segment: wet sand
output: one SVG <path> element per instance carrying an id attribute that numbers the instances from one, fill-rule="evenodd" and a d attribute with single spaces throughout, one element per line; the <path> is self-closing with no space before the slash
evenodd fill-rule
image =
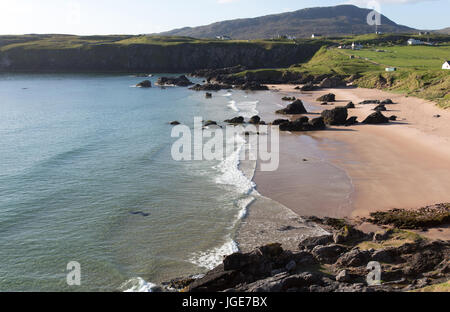
<path id="1" fill-rule="evenodd" d="M 309 117 L 316 117 L 321 110 L 343 105 L 351 101 L 356 104 L 356 109 L 349 109 L 349 116 L 357 116 L 360 121 L 373 112 L 374 105 L 358 105 L 362 100 L 373 99 L 383 100 L 389 98 L 397 104 L 387 105 L 388 111 L 382 113 L 386 116 L 397 115 L 399 120 L 388 125 L 357 125 L 349 127 L 333 127 L 325 131 L 296 134 L 283 133 L 280 141 L 280 168 L 274 172 L 262 172 L 257 169 L 254 178 L 258 191 L 263 195 L 283 204 L 299 215 L 320 215 L 357 217 L 367 216 L 370 212 L 395 208 L 413 209 L 432 204 L 450 201 L 450 118 L 450 112 L 436 107 L 434 103 L 424 100 L 376 90 L 354 88 L 332 89 L 301 93 L 296 90 L 290 85 L 269 86 L 280 93 L 280 98 L 285 95 L 294 95 L 308 103 L 315 104 Z M 266 121 L 284 117 L 272 113 L 280 107 L 280 102 L 258 107 Z M 336 94 L 337 102 L 333 105 L 321 106 L 315 100 L 318 96 L 330 92 Z M 316 143 L 320 157 L 303 152 L 310 149 L 305 138 L 309 138 Z M 449 228 L 437 231 L 437 236 L 448 236 Z M 328 178 L 320 177 L 322 173 Z M 439 114 L 440 118 L 432 117 Z M 351 184 L 351 190 L 346 187 Z"/>

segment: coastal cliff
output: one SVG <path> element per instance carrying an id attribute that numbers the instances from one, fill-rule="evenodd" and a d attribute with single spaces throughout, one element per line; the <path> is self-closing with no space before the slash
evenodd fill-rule
<path id="1" fill-rule="evenodd" d="M 142 36 L 135 36 L 127 38 L 119 38 L 113 41 L 96 40 L 74 36 L 55 36 L 23 39 L 18 43 L 10 38 L 0 37 L 0 72 L 184 72 L 207 68 L 221 68 L 242 65 L 248 68 L 260 68 L 283 67 L 310 59 L 319 49 L 320 45 L 307 43 L 299 44 L 287 42 L 242 41 L 223 42 L 182 38 L 178 41 L 156 40 L 152 37 Z"/>

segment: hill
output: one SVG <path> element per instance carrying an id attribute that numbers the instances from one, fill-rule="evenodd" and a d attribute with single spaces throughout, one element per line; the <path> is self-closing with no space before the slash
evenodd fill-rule
<path id="1" fill-rule="evenodd" d="M 197 38 L 214 38 L 218 35 L 225 35 L 230 36 L 235 39 L 248 39 L 271 38 L 278 35 L 286 35 L 295 36 L 299 38 L 311 37 L 311 33 L 320 34 L 326 36 L 332 36 L 374 33 L 376 28 L 367 24 L 367 17 L 371 10 L 362 8 L 352 5 L 341 5 L 330 7 L 319 7 L 304 9 L 292 12 L 265 16 L 255 18 L 239 19 L 220 22 L 209 25 L 197 27 L 188 27 L 174 30 L 162 33 L 162 35 L 175 36 L 187 36 Z M 382 15 L 381 22 L 382 24 L 378 30 L 384 33 L 398 33 L 413 32 L 417 30 L 405 26 L 399 25 Z"/>
<path id="2" fill-rule="evenodd" d="M 445 34 L 450 35 L 450 27 L 448 27 L 443 29 L 437 30 L 434 31 L 434 32 L 442 34 Z"/>

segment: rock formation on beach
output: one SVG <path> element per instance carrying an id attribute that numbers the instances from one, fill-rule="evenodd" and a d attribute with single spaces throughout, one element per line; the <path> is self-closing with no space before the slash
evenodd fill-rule
<path id="1" fill-rule="evenodd" d="M 285 108 L 277 111 L 276 113 L 281 114 L 306 114 L 307 112 L 306 108 L 304 106 L 302 101 L 300 100 L 295 100 L 294 102 L 290 104 Z"/>
<path id="2" fill-rule="evenodd" d="M 188 292 L 215 292 L 219 291 L 230 292 L 398 292 L 409 291 L 448 281 L 450 277 L 450 241 L 430 240 L 408 231 L 391 228 L 374 233 L 363 232 L 347 221 L 340 219 L 311 217 L 306 219 L 311 222 L 316 222 L 330 232 L 326 235 L 299 239 L 297 250 L 284 250 L 280 244 L 274 243 L 260 247 L 248 253 L 235 253 L 224 258 L 223 263 L 200 278 L 178 279 L 166 285 Z M 374 280 L 369 274 L 378 265 L 381 270 L 378 283 L 368 283 Z"/>
<path id="3" fill-rule="evenodd" d="M 182 76 L 174 77 L 160 77 L 157 82 L 158 85 L 163 86 L 171 85 L 176 86 L 184 87 L 189 86 L 194 84 L 184 75 L 180 75 Z"/>
<path id="4" fill-rule="evenodd" d="M 149 80 L 145 80 L 141 82 L 136 85 L 136 87 L 143 88 L 151 88 L 152 86 L 151 82 Z"/>

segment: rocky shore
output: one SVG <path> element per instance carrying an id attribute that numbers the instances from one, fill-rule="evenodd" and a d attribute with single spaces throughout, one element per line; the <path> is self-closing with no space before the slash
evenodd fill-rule
<path id="1" fill-rule="evenodd" d="M 450 241 L 430 240 L 415 233 L 392 227 L 374 233 L 358 230 L 354 222 L 342 219 L 305 217 L 308 222 L 316 223 L 327 230 L 329 234 L 317 237 L 311 237 L 298 241 L 298 250 L 284 250 L 280 244 L 275 243 L 260 247 L 248 253 L 236 253 L 224 258 L 223 263 L 200 278 L 177 279 L 166 284 L 165 287 L 187 292 L 392 292 L 411 291 L 447 282 L 450 277 Z M 372 274 L 379 265 L 381 274 L 378 278 Z"/>

